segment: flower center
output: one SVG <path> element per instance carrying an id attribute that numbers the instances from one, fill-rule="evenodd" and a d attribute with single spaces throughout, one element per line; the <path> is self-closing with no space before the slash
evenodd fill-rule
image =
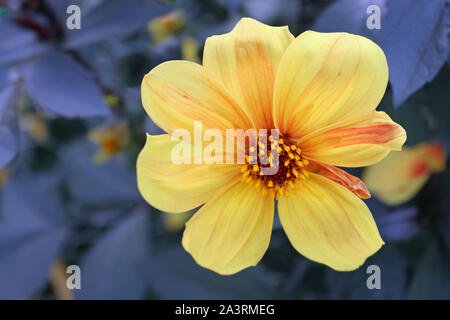
<path id="1" fill-rule="evenodd" d="M 288 196 L 290 192 L 295 193 L 302 181 L 310 176 L 305 168 L 309 165 L 309 161 L 303 158 L 299 146 L 294 142 L 282 137 L 275 139 L 271 136 L 269 136 L 266 143 L 258 141 L 258 149 L 256 153 L 254 147 L 249 147 L 248 153 L 245 157 L 246 163 L 241 169 L 242 177 L 242 181 L 254 185 L 264 196 L 269 192 L 273 192 L 277 200 L 281 196 Z"/>

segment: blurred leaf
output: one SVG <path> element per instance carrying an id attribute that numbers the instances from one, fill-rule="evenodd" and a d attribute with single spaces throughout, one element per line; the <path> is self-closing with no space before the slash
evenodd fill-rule
<path id="1" fill-rule="evenodd" d="M 418 209 L 414 207 L 410 208 L 400 209 L 392 212 L 378 213 L 373 215 L 375 219 L 381 235 L 383 239 L 388 240 L 396 241 L 401 240 L 407 240 L 413 237 L 420 231 L 420 227 L 417 220 L 418 216 Z"/>
<path id="2" fill-rule="evenodd" d="M 61 204 L 56 192 L 54 180 L 47 176 L 14 179 L 8 183 L 3 195 L 2 215 L 0 221 L 0 299 L 29 299 L 47 284 L 48 274 L 51 264 L 57 256 L 68 234 L 68 230 L 64 222 Z"/>
<path id="3" fill-rule="evenodd" d="M 57 114 L 69 117 L 89 117 L 109 114 L 109 110 L 103 99 L 101 90 L 94 81 L 92 75 L 73 59 L 68 55 L 54 51 L 43 56 L 30 71 L 26 77 L 26 88 L 32 99 L 41 107 L 46 110 L 51 111 Z"/>
<path id="4" fill-rule="evenodd" d="M 274 297 L 274 279 L 255 268 L 241 272 L 232 276 L 221 276 L 199 266 L 191 258 L 180 246 L 174 249 L 165 250 L 160 254 L 151 254 L 148 239 L 148 215 L 144 212 L 135 212 L 108 232 L 87 254 L 84 258 L 81 266 L 83 281 L 82 290 L 76 292 L 76 298 L 83 299 L 133 299 L 142 298 L 149 284 L 157 298 L 168 299 L 215 299 L 234 298 L 259 299 Z"/>
<path id="5" fill-rule="evenodd" d="M 301 286 L 303 279 L 308 275 L 308 271 L 312 264 L 309 260 L 305 259 L 300 259 L 295 266 L 288 276 L 288 278 L 283 282 L 284 288 L 283 298 L 287 299 L 291 299 L 292 296 L 295 291 L 303 291 L 302 294 L 306 290 L 297 290 L 299 286 Z"/>
<path id="6" fill-rule="evenodd" d="M 272 24 L 275 22 L 280 21 L 284 24 L 288 25 L 294 23 L 299 19 L 301 10 L 301 1 L 295 0 L 286 0 L 282 1 L 276 0 L 267 0 L 263 1 L 257 0 L 248 0 L 243 3 L 244 7 L 249 16 L 250 17 L 267 24 Z"/>
<path id="7" fill-rule="evenodd" d="M 61 150 L 60 168 L 75 202 L 79 203 L 103 205 L 108 207 L 120 205 L 124 206 L 141 199 L 140 195 L 137 189 L 135 171 L 129 170 L 118 162 L 113 159 L 107 163 L 101 165 L 93 163 L 92 158 L 96 150 L 96 146 L 88 142 L 74 143 Z"/>
<path id="8" fill-rule="evenodd" d="M 127 35 L 141 28 L 153 18 L 168 12 L 170 7 L 156 0 L 110 0 L 103 1 L 97 6 L 85 13 L 82 7 L 81 12 L 81 29 L 67 30 L 65 46 L 68 48 L 76 48 L 97 42 L 106 40 L 111 37 Z M 59 14 L 65 15 L 65 7 L 64 12 Z M 73 0 L 71 4 L 76 4 Z"/>
<path id="9" fill-rule="evenodd" d="M 8 70 L 5 68 L 0 66 L 0 88 L 2 88 L 6 86 L 9 82 L 9 77 Z M 3 112 L 3 110 L 5 106 L 3 105 L 1 105 L 0 108 L 0 112 Z"/>
<path id="10" fill-rule="evenodd" d="M 443 218 L 440 222 L 438 226 L 444 240 L 449 248 L 450 248 L 450 214 L 447 215 L 447 216 Z"/>
<path id="11" fill-rule="evenodd" d="M 389 67 L 390 81 L 394 91 L 394 105 L 399 106 L 414 92 L 433 79 L 448 58 L 448 42 L 446 24 L 448 20 L 449 10 L 445 10 L 445 0 L 399 0 L 393 1 L 341 0 L 328 7 L 317 20 L 313 29 L 318 31 L 327 32 L 343 31 L 362 35 L 370 38 L 379 44 L 386 54 Z M 366 26 L 366 21 L 369 16 L 366 12 L 367 7 L 372 4 L 380 5 L 381 11 L 381 30 L 369 30 Z"/>
<path id="12" fill-rule="evenodd" d="M 430 122 L 433 126 L 435 138 L 444 145 L 448 154 L 450 149 L 450 128 L 448 120 L 450 117 L 450 107 L 449 109 L 450 93 L 449 87 L 450 79 L 450 69 L 448 66 L 443 68 L 433 82 L 426 86 L 424 91 L 427 95 L 427 99 L 428 105 Z"/>
<path id="13" fill-rule="evenodd" d="M 125 216 L 123 215 L 128 215 L 129 213 L 124 211 L 124 212 L 114 209 L 101 210 L 99 211 L 87 210 L 82 206 L 78 209 L 82 212 L 77 212 L 77 218 L 83 219 L 89 222 L 89 227 L 96 228 L 105 228 L 112 225 Z"/>
<path id="14" fill-rule="evenodd" d="M 275 290 L 276 278 L 272 275 L 265 272 L 261 267 L 249 268 L 234 275 L 226 276 L 222 276 L 204 268 L 196 264 L 192 257 L 180 246 L 169 250 L 164 249 L 164 253 L 155 256 L 152 260 L 152 277 L 150 281 L 159 298 L 166 299 L 270 299 L 276 296 Z"/>
<path id="15" fill-rule="evenodd" d="M 121 76 L 121 80 L 123 84 L 122 87 L 140 87 L 143 78 L 146 73 L 151 69 L 152 63 L 151 64 L 147 54 L 138 53 L 140 54 L 132 54 L 127 56 L 120 60 L 116 64 L 118 71 Z M 168 51 L 164 51 L 164 57 L 161 62 L 165 61 L 170 60 L 169 53 Z"/>
<path id="16" fill-rule="evenodd" d="M 200 21 L 196 23 L 196 37 L 199 42 L 203 44 L 207 38 L 214 35 L 218 35 L 230 32 L 235 26 L 242 17 L 239 15 L 232 15 L 229 20 L 221 21 L 217 21 L 217 19 L 212 19 L 204 21 Z"/>
<path id="17" fill-rule="evenodd" d="M 244 0 L 218 0 L 219 3 L 224 6 L 230 11 L 234 11 L 238 10 L 240 6 L 241 6 L 243 2 L 244 4 Z"/>
<path id="18" fill-rule="evenodd" d="M 55 118 L 50 120 L 48 125 L 50 134 L 53 138 L 59 142 L 66 144 L 77 138 L 85 136 L 87 132 L 86 124 L 84 123 L 82 119 Z"/>
<path id="19" fill-rule="evenodd" d="M 150 249 L 147 237 L 148 237 L 149 222 L 147 213 L 141 211 L 132 213 L 116 227 L 107 232 L 90 250 L 85 256 L 80 266 L 82 274 L 82 289 L 75 292 L 76 299 L 138 299 L 143 298 L 147 287 L 146 276 L 149 272 Z"/>
<path id="20" fill-rule="evenodd" d="M 68 6 L 73 5 L 77 5 L 81 8 L 82 18 L 95 8 L 101 4 L 105 0 L 44 0 L 45 4 L 49 7 L 53 14 L 55 18 L 59 23 L 61 27 L 66 28 L 66 19 L 70 16 L 66 12 Z"/>
<path id="21" fill-rule="evenodd" d="M 450 266 L 450 251 L 448 250 L 440 249 L 436 243 L 432 243 L 417 267 L 414 274 L 408 296 L 409 299 L 443 299 L 447 300 L 450 299 L 450 272 L 449 274 Z"/>
<path id="22" fill-rule="evenodd" d="M 29 30 L 24 29 L 15 24 L 8 18 L 1 18 L 0 21 L 0 65 L 5 64 L 11 64 L 32 58 L 44 52 L 48 49 L 47 45 L 38 41 L 36 34 Z"/>
<path id="23" fill-rule="evenodd" d="M 417 235 L 407 241 L 396 242 L 396 246 L 402 254 L 411 264 L 416 265 L 420 260 L 434 238 L 434 234 L 430 228 L 424 227 Z M 410 276 L 408 280 L 409 284 L 411 281 Z"/>
<path id="24" fill-rule="evenodd" d="M 438 192 L 441 196 L 440 201 L 436 201 L 439 207 L 435 212 L 437 216 L 436 222 L 436 226 L 444 243 L 446 244 L 448 249 L 450 249 L 450 209 L 449 211 L 450 205 L 450 197 L 448 197 L 448 191 L 450 188 L 450 171 L 448 169 L 441 175 L 445 182 L 444 183 Z"/>
<path id="25" fill-rule="evenodd" d="M 151 62 L 153 66 L 155 66 L 169 60 L 174 60 L 181 59 L 181 46 L 180 39 L 176 37 L 170 37 L 164 41 L 156 44 L 152 46 L 152 49 L 150 53 Z M 149 69 L 144 71 L 149 72 Z"/>
<path id="26" fill-rule="evenodd" d="M 18 150 L 19 138 L 18 125 L 17 120 L 18 104 L 20 96 L 21 87 L 18 79 L 11 78 L 7 70 L 0 67 L 0 168 L 4 167 L 15 155 Z"/>
<path id="27" fill-rule="evenodd" d="M 387 0 L 338 0 L 324 10 L 321 15 L 317 18 L 312 29 L 321 32 L 345 32 L 363 35 L 370 38 L 370 31 L 366 25 L 366 20 L 369 16 L 366 12 L 369 5 L 376 5 L 380 7 L 382 16 L 381 21 L 381 27 L 383 28 Z"/>
<path id="28" fill-rule="evenodd" d="M 30 169 L 37 172 L 51 170 L 57 162 L 57 156 L 54 151 L 50 148 L 45 147 L 41 146 L 35 146 L 24 150 L 19 154 L 22 159 L 26 159 L 27 165 L 26 169 Z"/>
<path id="29" fill-rule="evenodd" d="M 448 45 L 447 32 L 444 19 L 445 0 L 398 0 L 388 2 L 387 15 L 376 39 L 385 52 L 389 63 L 390 81 L 393 87 L 394 95 L 394 105 L 398 106 L 413 93 L 435 77 L 447 59 L 448 55 Z"/>

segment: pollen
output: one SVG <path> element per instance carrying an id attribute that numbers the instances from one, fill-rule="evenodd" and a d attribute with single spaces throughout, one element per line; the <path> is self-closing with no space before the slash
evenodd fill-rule
<path id="1" fill-rule="evenodd" d="M 285 137 L 276 138 L 269 136 L 265 142 L 259 141 L 257 144 L 258 152 L 257 161 L 250 163 L 254 157 L 246 155 L 246 164 L 241 167 L 242 181 L 255 186 L 256 190 L 264 195 L 271 193 L 277 199 L 282 196 L 286 197 L 290 194 L 295 194 L 296 190 L 301 186 L 302 182 L 309 177 L 307 170 L 309 164 L 308 160 L 303 158 L 300 147 L 294 142 Z M 254 155 L 255 147 L 251 146 L 247 149 Z"/>

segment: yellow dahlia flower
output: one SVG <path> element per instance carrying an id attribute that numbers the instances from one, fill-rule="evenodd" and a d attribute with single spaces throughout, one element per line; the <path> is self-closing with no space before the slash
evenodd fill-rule
<path id="1" fill-rule="evenodd" d="M 202 65 L 185 61 L 170 61 L 157 66 L 144 77 L 141 89 L 143 106 L 148 114 L 168 135 L 147 136 L 147 142 L 137 160 L 137 179 L 139 190 L 148 203 L 164 212 L 184 212 L 203 205 L 186 224 L 182 243 L 198 264 L 221 274 L 232 274 L 259 262 L 269 245 L 273 222 L 275 201 L 277 197 L 279 217 L 289 240 L 296 250 L 311 260 L 325 264 L 336 270 L 354 270 L 384 244 L 369 210 L 360 198 L 371 197 L 363 183 L 335 166 L 354 167 L 371 165 L 382 159 L 392 150 L 400 150 L 406 138 L 406 132 L 385 113 L 374 111 L 387 89 L 388 69 L 385 55 L 377 45 L 366 38 L 345 33 L 320 33 L 307 31 L 295 38 L 286 27 L 272 27 L 244 17 L 232 31 L 206 40 Z M 280 140 L 270 146 L 279 151 L 279 169 L 275 175 L 261 175 L 261 163 L 252 164 L 247 153 L 245 164 L 174 164 L 171 160 L 172 149 L 180 142 L 170 138 L 175 129 L 183 128 L 194 136 L 194 121 L 201 120 L 204 129 L 215 128 L 224 132 L 228 129 L 278 129 Z"/>

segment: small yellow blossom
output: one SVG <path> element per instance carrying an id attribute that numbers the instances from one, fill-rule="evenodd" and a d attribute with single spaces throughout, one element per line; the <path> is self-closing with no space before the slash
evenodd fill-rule
<path id="1" fill-rule="evenodd" d="M 371 192 L 384 203 L 391 205 L 395 205 L 403 203 L 414 197 L 427 182 L 432 173 L 441 172 L 445 169 L 446 157 L 446 153 L 443 147 L 437 142 L 428 142 L 413 147 L 405 148 L 400 152 L 390 154 L 376 165 L 366 168 L 363 174 L 363 180 Z"/>
<path id="2" fill-rule="evenodd" d="M 45 144 L 48 140 L 48 131 L 47 124 L 45 119 L 42 115 L 38 114 L 30 113 L 26 113 L 22 115 L 21 114 L 20 123 L 22 127 L 28 134 L 33 140 L 40 144 Z"/>
<path id="3" fill-rule="evenodd" d="M 114 108 L 118 106 L 120 102 L 120 100 L 118 96 L 116 94 L 108 93 L 109 94 L 104 94 L 103 98 L 106 103 L 112 108 Z"/>
<path id="4" fill-rule="evenodd" d="M 111 157 L 120 153 L 127 145 L 129 141 L 130 137 L 130 133 L 127 124 L 124 122 L 119 122 L 111 124 L 91 130 L 88 134 L 89 139 L 98 145 L 99 149 L 94 155 L 93 161 L 96 163 L 103 163 L 108 161 Z"/>
<path id="5" fill-rule="evenodd" d="M 153 43 L 159 43 L 163 41 L 172 35 L 183 27 L 185 23 L 184 13 L 180 10 L 177 10 L 167 14 L 154 18 L 148 24 L 148 30 L 152 37 Z"/>

